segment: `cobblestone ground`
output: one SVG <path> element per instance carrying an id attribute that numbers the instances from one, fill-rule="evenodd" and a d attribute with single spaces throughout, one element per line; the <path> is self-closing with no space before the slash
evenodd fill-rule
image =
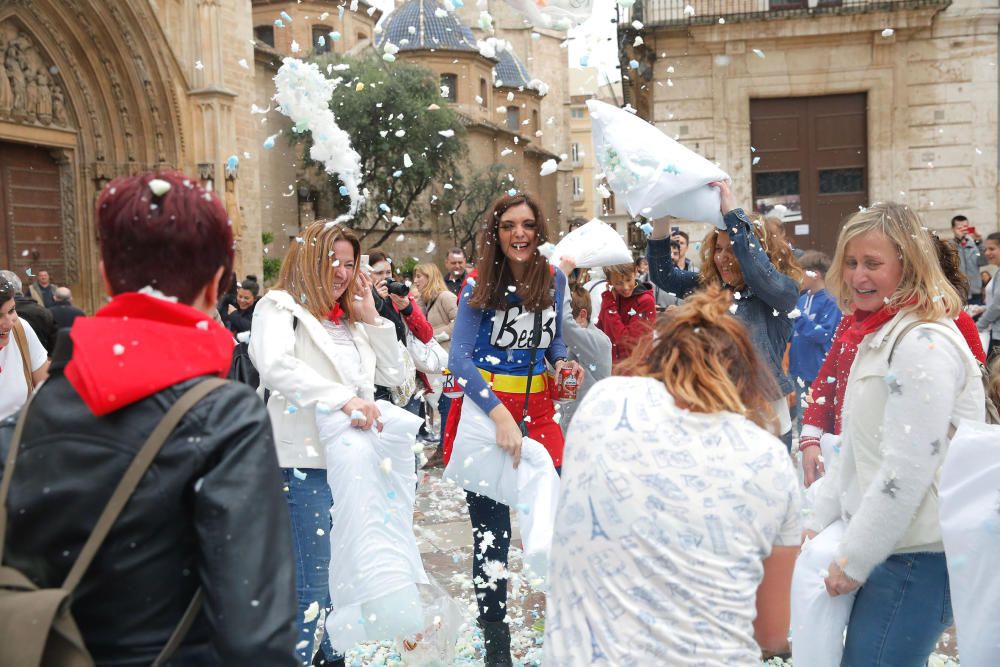
<path id="1" fill-rule="evenodd" d="M 441 478 L 441 469 L 422 471 L 416 504 L 414 527 L 427 574 L 461 604 L 464 618 L 452 665 L 482 665 L 482 638 L 474 622 L 475 610 L 471 573 L 472 537 L 463 491 Z M 511 620 L 515 665 L 522 667 L 541 665 L 544 610 L 544 595 L 529 589 L 520 577 L 520 541 L 514 516 L 510 568 L 511 574 L 508 616 Z M 392 667 L 413 664 L 404 661 L 393 642 L 363 644 L 347 655 L 347 664 L 353 667 L 384 666 Z M 930 667 L 954 667 L 958 665 L 954 628 L 950 628 L 944 636 L 929 664 Z M 791 661 L 785 662 L 775 659 L 767 665 L 792 665 Z M 430 457 L 432 449 L 425 452 Z"/>

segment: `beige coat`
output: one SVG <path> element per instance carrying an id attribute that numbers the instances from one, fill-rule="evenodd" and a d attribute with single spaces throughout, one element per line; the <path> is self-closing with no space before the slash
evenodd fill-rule
<path id="1" fill-rule="evenodd" d="M 450 341 L 454 326 L 457 313 L 457 297 L 448 290 L 443 290 L 436 298 L 431 301 L 430 308 L 421 299 L 420 303 L 432 328 L 436 339 L 447 350 L 450 346 Z"/>

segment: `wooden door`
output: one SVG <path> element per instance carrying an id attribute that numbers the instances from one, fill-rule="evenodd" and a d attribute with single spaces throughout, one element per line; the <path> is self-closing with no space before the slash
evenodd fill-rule
<path id="1" fill-rule="evenodd" d="M 53 283 L 65 285 L 66 277 L 63 255 L 63 236 L 61 214 L 59 168 L 47 149 L 29 145 L 0 142 L 0 259 L 4 267 L 16 271 L 26 285 L 37 270 L 48 269 Z"/>
<path id="2" fill-rule="evenodd" d="M 787 211 L 784 216 L 788 237 L 797 248 L 822 250 L 832 255 L 843 219 L 868 204 L 866 93 L 800 98 L 780 98 L 751 100 L 751 142 L 759 159 L 752 169 L 754 203 L 756 211 L 767 215 L 776 204 L 786 205 Z"/>

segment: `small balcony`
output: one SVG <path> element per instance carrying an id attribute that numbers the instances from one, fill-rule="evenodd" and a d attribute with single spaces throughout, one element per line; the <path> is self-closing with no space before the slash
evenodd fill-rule
<path id="1" fill-rule="evenodd" d="M 620 23 L 623 28 L 635 20 L 641 21 L 645 27 L 665 27 L 768 20 L 813 16 L 885 13 L 924 9 L 944 9 L 951 5 L 952 0 L 637 0 L 634 6 L 627 10 L 620 8 Z"/>

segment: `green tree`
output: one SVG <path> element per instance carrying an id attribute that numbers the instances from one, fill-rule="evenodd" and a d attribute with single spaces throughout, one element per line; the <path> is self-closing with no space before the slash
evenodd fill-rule
<path id="1" fill-rule="evenodd" d="M 386 63 L 377 54 L 369 53 L 359 58 L 328 54 L 313 59 L 329 76 L 342 78 L 329 103 L 340 127 L 351 136 L 352 145 L 362 158 L 363 177 L 359 185 L 362 192 L 367 192 L 367 200 L 358 211 L 354 227 L 363 240 L 374 237 L 364 245 L 379 246 L 405 223 L 415 222 L 422 227 L 427 209 L 425 194 L 435 181 L 456 171 L 457 158 L 466 153 L 464 129 L 457 115 L 441 97 L 438 80 L 432 71 L 404 62 Z M 333 176 L 326 176 L 326 199 L 332 198 L 340 212 L 347 210 L 347 200 L 339 195 L 340 180 Z M 304 132 L 292 137 L 311 145 L 311 134 Z"/>
<path id="2" fill-rule="evenodd" d="M 263 257 L 263 271 L 265 284 L 271 284 L 277 277 L 281 267 L 282 262 L 281 258 L 268 256 Z M 269 251 L 268 247 L 274 240 L 274 236 L 272 232 L 262 232 L 262 243 L 264 247 L 265 256 Z"/>

